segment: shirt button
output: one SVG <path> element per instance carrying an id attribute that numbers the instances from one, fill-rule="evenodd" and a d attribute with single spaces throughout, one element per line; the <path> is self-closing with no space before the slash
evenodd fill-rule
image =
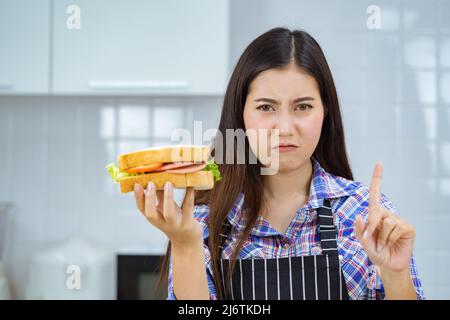
<path id="1" fill-rule="evenodd" d="M 341 255 L 339 255 L 339 260 L 342 261 L 343 260 L 343 256 Z"/>

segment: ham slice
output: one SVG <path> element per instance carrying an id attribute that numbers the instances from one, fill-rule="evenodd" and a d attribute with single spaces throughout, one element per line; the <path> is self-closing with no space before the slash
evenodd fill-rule
<path id="1" fill-rule="evenodd" d="M 176 162 L 172 163 L 168 163 L 164 164 L 159 168 L 153 171 L 165 171 L 167 170 L 180 168 L 189 166 L 195 164 L 192 162 Z"/>
<path id="2" fill-rule="evenodd" d="M 166 172 L 182 174 L 190 173 L 202 170 L 203 169 L 207 166 L 207 163 L 202 163 L 200 164 L 192 164 L 188 166 L 181 167 L 174 169 L 165 170 Z"/>
<path id="3" fill-rule="evenodd" d="M 206 167 L 207 163 L 182 162 L 176 162 L 172 163 L 167 163 L 155 169 L 150 170 L 144 173 L 160 172 L 181 173 L 179 174 L 189 173 L 202 170 L 202 169 Z"/>

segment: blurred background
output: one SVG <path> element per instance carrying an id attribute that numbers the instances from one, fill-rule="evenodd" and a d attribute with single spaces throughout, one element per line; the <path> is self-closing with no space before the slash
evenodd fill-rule
<path id="1" fill-rule="evenodd" d="M 415 256 L 427 298 L 450 299 L 450 243 L 445 235 L 450 224 L 450 29 L 450 0 L 379 1 L 349 0 L 345 1 L 265 0 L 167 0 L 161 1 L 125 0 L 0 0 L 0 297 L 18 299 L 144 299 L 165 298 L 165 292 L 151 292 L 157 274 L 153 271 L 166 247 L 167 239 L 136 210 L 133 194 L 122 195 L 105 171 L 105 165 L 116 160 L 118 154 L 150 146 L 173 144 L 170 133 L 178 127 L 193 130 L 194 120 L 202 121 L 203 130 L 217 127 L 227 81 L 240 54 L 254 38 L 273 27 L 281 26 L 306 29 L 321 44 L 333 72 L 341 104 L 348 151 L 355 180 L 369 184 L 375 161 L 384 163 L 383 191 L 394 203 L 402 216 L 416 227 Z M 178 202 L 184 194 L 176 192 Z"/>

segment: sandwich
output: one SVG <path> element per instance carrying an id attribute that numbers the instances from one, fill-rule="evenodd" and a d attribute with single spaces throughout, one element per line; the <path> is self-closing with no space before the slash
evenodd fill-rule
<path id="1" fill-rule="evenodd" d="M 153 182 L 157 190 L 163 190 L 166 182 L 171 182 L 175 189 L 183 189 L 188 187 L 192 187 L 196 190 L 208 190 L 213 188 L 215 182 L 221 180 L 221 176 L 217 164 L 210 157 L 210 148 L 207 146 L 166 146 L 162 147 L 156 147 L 140 150 L 130 153 L 122 154 L 118 156 L 118 164 L 111 163 L 106 166 L 107 171 L 115 182 L 120 184 L 120 189 L 122 193 L 132 192 L 136 183 L 146 188 L 149 182 Z"/>

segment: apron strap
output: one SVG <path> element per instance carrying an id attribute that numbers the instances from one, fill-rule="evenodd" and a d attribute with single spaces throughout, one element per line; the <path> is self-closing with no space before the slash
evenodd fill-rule
<path id="1" fill-rule="evenodd" d="M 318 212 L 318 218 L 319 230 L 322 252 L 323 250 L 323 254 L 338 254 L 337 241 L 337 232 L 335 224 L 334 225 L 333 214 L 331 208 L 331 204 L 329 199 L 324 199 L 323 206 L 317 210 Z"/>

